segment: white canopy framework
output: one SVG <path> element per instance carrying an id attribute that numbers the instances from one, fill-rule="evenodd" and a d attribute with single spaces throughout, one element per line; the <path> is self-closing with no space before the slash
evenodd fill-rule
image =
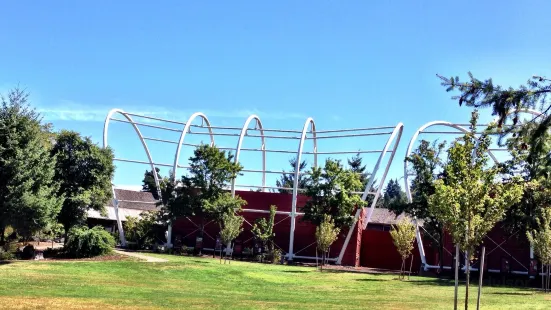
<path id="1" fill-rule="evenodd" d="M 103 141 L 104 148 L 108 146 L 109 123 L 113 121 L 131 124 L 141 142 L 148 160 L 144 161 L 131 159 L 115 158 L 116 161 L 144 164 L 149 165 L 152 171 L 156 171 L 155 167 L 171 167 L 175 177 L 178 168 L 189 168 L 178 163 L 183 146 L 199 146 L 193 144 L 185 143 L 186 136 L 190 134 L 205 134 L 210 136 L 210 144 L 215 145 L 214 136 L 234 136 L 238 138 L 236 147 L 227 147 L 216 145 L 219 149 L 233 151 L 235 161 L 239 163 L 241 150 L 261 152 L 262 156 L 262 170 L 242 169 L 243 172 L 262 173 L 262 183 L 258 185 L 252 185 L 236 184 L 237 180 L 233 180 L 230 190 L 233 196 L 236 188 L 257 188 L 263 191 L 270 189 L 287 189 L 292 191 L 291 212 L 277 211 L 278 214 L 286 215 L 291 224 L 289 246 L 286 256 L 287 260 L 300 259 L 315 259 L 315 257 L 295 255 L 306 248 L 294 250 L 295 226 L 296 218 L 304 215 L 297 211 L 297 198 L 300 191 L 298 179 L 299 175 L 306 173 L 300 171 L 300 165 L 303 154 L 309 154 L 314 156 L 314 168 L 318 163 L 318 155 L 355 154 L 379 153 L 378 159 L 363 192 L 355 192 L 362 195 L 362 199 L 366 200 L 369 194 L 374 196 L 371 205 L 364 207 L 367 211 L 366 216 L 362 229 L 366 228 L 379 197 L 390 167 L 395 155 L 403 130 L 403 123 L 393 126 L 317 131 L 313 118 L 308 118 L 305 122 L 302 130 L 265 129 L 258 115 L 250 115 L 242 127 L 222 127 L 212 126 L 206 115 L 200 112 L 194 113 L 185 123 L 166 119 L 126 112 L 120 109 L 113 109 L 107 115 L 104 126 Z M 266 184 L 266 174 L 285 174 L 281 171 L 268 170 L 266 164 L 267 152 L 296 154 L 296 162 L 294 174 L 294 183 L 292 188 L 270 186 Z M 369 137 L 371 136 L 389 136 L 382 150 L 330 151 L 318 152 L 318 139 L 335 139 L 347 137 Z M 146 140 L 168 143 L 177 145 L 173 164 L 158 163 L 154 162 L 147 144 Z M 139 128 L 143 126 L 166 131 L 180 132 L 180 141 L 173 141 L 154 138 L 144 137 Z M 268 149 L 266 144 L 268 138 L 279 139 L 290 139 L 299 140 L 297 151 Z M 345 252 L 362 210 L 357 210 L 354 222 L 350 227 L 348 234 L 338 256 L 328 260 L 341 264 Z M 153 120 L 157 122 L 175 124 L 184 126 L 181 131 L 173 128 L 134 121 L 132 117 Z M 246 149 L 242 147 L 245 136 L 261 138 L 261 148 L 250 148 Z M 117 215 L 117 221 L 122 245 L 126 245 L 122 224 Z M 313 150 L 309 152 L 303 149 L 305 140 L 313 140 Z M 260 213 L 270 212 L 265 210 L 244 208 L 241 212 Z M 191 132 L 191 128 L 206 128 L 209 132 Z M 193 120 L 199 117 L 203 121 L 201 125 L 192 125 Z M 376 178 L 380 178 L 379 185 L 376 190 L 372 190 Z M 115 214 L 118 213 L 118 200 L 114 197 Z M 160 190 L 157 174 L 153 173 L 155 183 Z M 167 238 L 170 247 L 171 233 L 170 225 Z M 217 130 L 232 130 L 236 133 L 217 132 Z M 125 119 L 114 118 L 115 114 L 121 114 Z M 267 132 L 281 133 L 282 135 L 268 135 Z M 380 167 L 384 167 L 383 172 L 379 173 Z M 387 153 L 391 154 L 385 162 Z M 249 128 L 254 121 L 255 127 Z M 260 134 L 250 134 L 249 132 L 257 132 Z"/>
<path id="2" fill-rule="evenodd" d="M 443 121 L 432 121 L 421 126 L 413 135 L 409 143 L 405 156 L 406 159 L 413 153 L 413 148 L 418 140 L 420 134 L 454 135 L 467 133 L 471 130 L 467 129 L 468 124 L 459 124 Z M 441 267 L 439 266 L 427 264 L 425 252 L 419 225 L 416 218 L 414 219 L 416 227 L 416 239 L 420 256 L 422 267 L 426 271 L 430 269 L 437 269 Z M 410 181 L 411 174 L 408 172 L 410 161 L 404 160 L 404 179 L 406 195 L 409 203 L 413 202 Z M 488 148 L 488 154 L 494 163 L 499 163 L 499 162 L 494 153 L 502 151 L 509 151 L 505 148 Z M 427 131 L 428 128 L 440 126 L 456 129 L 458 131 Z M 531 110 L 525 110 L 521 112 L 538 117 L 542 112 Z M 490 239 L 496 245 L 496 249 L 500 248 L 505 251 L 501 246 L 501 245 Z M 527 274 L 527 271 L 515 271 L 512 273 Z M 533 258 L 533 252 L 531 248 L 530 254 L 530 258 Z M 488 270 L 491 272 L 499 272 L 499 270 Z M 489 125 L 486 124 L 477 126 L 485 127 Z M 471 268 L 471 270 L 477 271 L 477 268 Z M 490 254 L 491 253 L 487 253 L 486 256 Z M 528 270 L 524 265 L 523 267 Z"/>

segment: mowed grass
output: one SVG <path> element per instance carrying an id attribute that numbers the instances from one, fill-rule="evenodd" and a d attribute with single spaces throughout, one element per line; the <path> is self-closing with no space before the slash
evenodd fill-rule
<path id="1" fill-rule="evenodd" d="M 155 309 L 164 308 L 197 309 L 355 309 L 451 309 L 453 304 L 453 287 L 452 282 L 430 278 L 412 277 L 410 281 L 397 281 L 393 275 L 376 275 L 336 272 L 319 272 L 313 268 L 238 262 L 220 265 L 218 260 L 151 254 L 168 259 L 169 263 L 151 263 L 135 261 L 63 262 L 18 262 L 0 265 L 0 309 L 50 308 L 61 309 Z M 548 309 L 551 305 L 551 296 L 531 290 L 499 287 L 485 287 L 483 291 L 482 309 Z M 473 310 L 475 306 L 476 287 L 471 290 Z"/>

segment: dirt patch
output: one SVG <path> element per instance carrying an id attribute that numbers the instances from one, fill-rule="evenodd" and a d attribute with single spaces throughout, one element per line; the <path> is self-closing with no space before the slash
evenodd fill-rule
<path id="1" fill-rule="evenodd" d="M 77 309 L 156 309 L 153 307 L 140 307 L 133 305 L 109 304 L 100 300 L 95 299 L 75 298 L 35 297 L 21 296 L 0 296 L 0 309 Z"/>
<path id="2" fill-rule="evenodd" d="M 100 256 L 89 258 L 82 258 L 74 259 L 62 257 L 55 258 L 46 258 L 42 260 L 38 261 L 50 262 L 54 261 L 59 262 L 67 262 L 82 261 L 86 262 L 95 261 L 136 261 L 136 259 L 128 256 L 115 253 L 116 254 L 112 254 Z"/>

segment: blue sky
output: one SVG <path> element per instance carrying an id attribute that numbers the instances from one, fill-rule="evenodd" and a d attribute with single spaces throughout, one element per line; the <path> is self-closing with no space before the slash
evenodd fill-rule
<path id="1" fill-rule="evenodd" d="M 301 129 L 307 117 L 314 117 L 318 130 L 406 124 L 402 141 L 389 177 L 402 177 L 402 163 L 408 141 L 415 130 L 424 123 L 437 119 L 465 123 L 471 110 L 456 105 L 434 74 L 465 76 L 471 70 L 479 78 L 493 77 L 498 84 L 519 85 L 535 74 L 551 76 L 551 19 L 551 1 L 379 1 L 231 1 L 206 3 L 177 1 L 51 1 L 47 2 L 11 1 L 3 4 L 0 22 L 0 91 L 4 92 L 18 84 L 30 91 L 32 102 L 57 129 L 65 128 L 76 130 L 101 144 L 104 117 L 111 108 L 163 116 L 183 122 L 195 111 L 205 112 L 214 125 L 241 127 L 247 116 L 252 113 L 259 114 L 266 128 Z M 117 157 L 145 160 L 145 154 L 128 124 L 112 124 L 109 141 Z M 318 151 L 340 150 L 380 149 L 383 143 L 380 139 L 361 139 L 324 140 Z M 118 164 L 115 183 L 119 185 L 139 185 L 146 165 Z M 175 145 L 151 142 L 149 146 L 156 162 L 172 163 Z M 287 168 L 288 153 L 268 156 L 268 168 L 274 170 Z M 247 169 L 259 169 L 260 153 L 242 154 L 243 163 Z M 296 150 L 298 140 L 268 141 L 268 148 Z M 178 135 L 144 129 L 147 136 L 176 140 Z M 237 181 L 242 184 L 259 184 L 260 175 L 247 174 Z M 235 147 L 236 138 L 216 139 L 218 145 Z M 247 138 L 243 147 L 258 147 L 259 139 Z M 186 147 L 179 162 L 184 165 L 191 151 Z M 376 156 L 365 156 L 365 163 L 372 169 Z M 198 143 L 202 137 L 192 136 L 187 142 Z M 491 119 L 488 111 L 483 111 L 483 120 Z"/>

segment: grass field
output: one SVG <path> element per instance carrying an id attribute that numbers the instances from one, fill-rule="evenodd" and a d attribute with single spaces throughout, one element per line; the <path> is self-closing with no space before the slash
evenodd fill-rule
<path id="1" fill-rule="evenodd" d="M 281 308 L 286 309 L 451 309 L 453 304 L 453 287 L 450 282 L 429 278 L 412 277 L 410 281 L 403 282 L 395 280 L 393 275 L 371 275 L 354 273 L 328 272 L 320 273 L 313 268 L 256 264 L 235 261 L 230 265 L 220 265 L 217 260 L 161 255 L 151 255 L 167 258 L 169 263 L 150 263 L 138 261 L 58 262 L 18 262 L 0 265 L 0 309 L 46 308 L 67 309 L 156 309 L 160 308 L 257 309 Z M 551 297 L 531 290 L 496 287 L 486 287 L 483 291 L 482 309 L 550 309 Z M 476 288 L 472 286 L 472 296 L 476 297 Z M 473 297 L 472 306 L 475 310 L 475 301 Z"/>

